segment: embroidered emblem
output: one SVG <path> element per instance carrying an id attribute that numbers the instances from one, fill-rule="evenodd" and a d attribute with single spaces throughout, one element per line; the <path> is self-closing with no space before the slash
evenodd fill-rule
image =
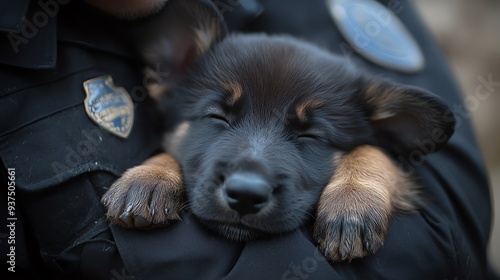
<path id="1" fill-rule="evenodd" d="M 102 76 L 91 79 L 84 82 L 83 86 L 87 95 L 84 102 L 85 109 L 87 114 L 92 121 L 109 132 L 123 138 L 127 138 L 132 128 L 134 119 L 134 108 L 132 100 L 127 92 L 124 88 L 115 86 L 113 82 L 112 77 L 108 75 L 109 76 Z"/>

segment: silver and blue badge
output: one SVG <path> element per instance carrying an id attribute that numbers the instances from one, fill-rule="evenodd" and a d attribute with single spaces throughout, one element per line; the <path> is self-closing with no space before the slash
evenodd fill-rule
<path id="1" fill-rule="evenodd" d="M 127 92 L 124 88 L 115 86 L 111 76 L 101 76 L 85 81 L 83 86 L 87 95 L 84 102 L 86 112 L 90 119 L 107 131 L 115 135 L 123 138 L 127 138 L 132 129 L 134 118 L 134 108 L 132 100 Z"/>
<path id="2" fill-rule="evenodd" d="M 376 1 L 372 0 L 326 0 L 326 3 L 335 22 L 340 31 L 346 40 L 353 48 L 357 52 L 369 60 L 384 67 L 403 72 L 410 73 L 420 71 L 424 66 L 424 57 L 418 45 L 410 33 L 399 19 L 392 11 Z"/>

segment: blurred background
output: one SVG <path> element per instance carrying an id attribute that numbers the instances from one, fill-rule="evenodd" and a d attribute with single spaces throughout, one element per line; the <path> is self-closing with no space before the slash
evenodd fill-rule
<path id="1" fill-rule="evenodd" d="M 489 172 L 493 199 L 495 204 L 494 227 L 490 243 L 489 253 L 496 270 L 500 273 L 500 120 L 498 112 L 500 108 L 500 0 L 416 0 L 415 4 L 419 9 L 423 18 L 439 43 L 447 56 L 451 67 L 463 90 L 464 96 L 473 94 L 480 83 L 478 79 L 491 80 L 499 84 L 489 98 L 482 101 L 470 111 L 472 121 L 475 127 L 477 138 L 482 149 Z"/>

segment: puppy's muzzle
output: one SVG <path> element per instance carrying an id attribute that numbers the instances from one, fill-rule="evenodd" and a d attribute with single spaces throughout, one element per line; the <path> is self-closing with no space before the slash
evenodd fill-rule
<path id="1" fill-rule="evenodd" d="M 238 212 L 239 216 L 242 217 L 248 214 L 255 214 L 265 207 L 270 200 L 273 190 L 272 186 L 269 183 L 263 176 L 255 172 L 249 171 L 232 173 L 226 180 L 222 189 L 224 198 L 227 202 L 230 208 Z"/>

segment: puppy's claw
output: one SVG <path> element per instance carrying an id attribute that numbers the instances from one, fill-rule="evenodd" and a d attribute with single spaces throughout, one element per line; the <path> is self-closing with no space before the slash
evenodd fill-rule
<path id="1" fill-rule="evenodd" d="M 121 220 L 124 222 L 126 222 L 127 218 L 128 220 L 130 216 L 130 212 L 126 212 L 126 211 L 122 213 L 119 218 Z"/>
<path id="2" fill-rule="evenodd" d="M 131 215 L 132 205 L 129 205 L 126 209 L 120 216 L 120 219 L 125 220 L 123 219 L 128 219 Z"/>
<path id="3" fill-rule="evenodd" d="M 101 204 L 108 205 L 109 204 L 109 200 L 107 196 L 104 196 L 101 201 L 103 203 Z"/>
<path id="4" fill-rule="evenodd" d="M 372 251 L 371 248 L 370 242 L 368 241 L 367 240 L 364 244 L 364 249 L 368 251 Z"/>
<path id="5" fill-rule="evenodd" d="M 120 215 L 119 219 L 128 226 L 133 226 L 134 222 L 133 224 L 132 214 L 131 212 L 132 206 L 130 206 Z"/>
<path id="6" fill-rule="evenodd" d="M 342 261 L 346 261 L 347 259 L 347 253 L 343 250 L 342 249 L 341 255 L 341 259 Z"/>

